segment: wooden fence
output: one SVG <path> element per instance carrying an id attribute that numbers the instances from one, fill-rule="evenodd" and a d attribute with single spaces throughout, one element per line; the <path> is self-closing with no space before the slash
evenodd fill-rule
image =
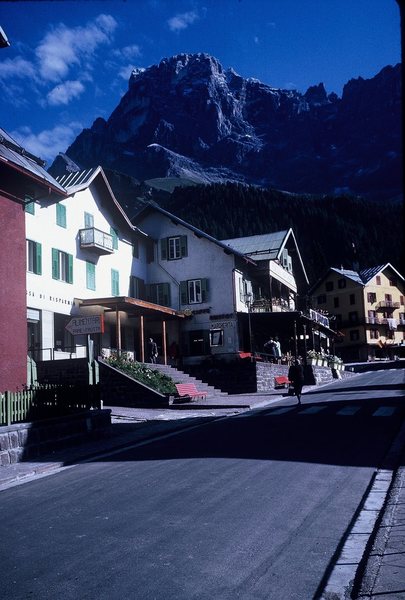
<path id="1" fill-rule="evenodd" d="M 46 418 L 66 415 L 85 410 L 101 408 L 100 387 L 97 383 L 96 385 L 49 385 L 37 386 L 14 392 L 7 391 L 0 394 L 0 426 L 9 425 L 13 423 L 33 421 Z"/>

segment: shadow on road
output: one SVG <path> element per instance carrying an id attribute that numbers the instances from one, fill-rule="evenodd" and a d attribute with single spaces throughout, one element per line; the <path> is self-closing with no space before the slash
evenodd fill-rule
<path id="1" fill-rule="evenodd" d="M 125 461 L 166 460 L 215 458 L 301 462 L 382 468 L 386 451 L 399 430 L 405 415 L 405 404 L 404 399 L 382 397 L 351 404 L 353 412 L 347 408 L 348 402 L 317 403 L 280 407 L 244 413 L 234 417 L 224 419 L 196 418 L 189 421 L 188 425 L 208 425 L 204 427 L 194 427 L 179 434 L 136 448 L 128 449 L 109 457 L 103 457 L 100 461 Z M 127 425 L 116 424 L 115 428 L 127 429 Z"/>

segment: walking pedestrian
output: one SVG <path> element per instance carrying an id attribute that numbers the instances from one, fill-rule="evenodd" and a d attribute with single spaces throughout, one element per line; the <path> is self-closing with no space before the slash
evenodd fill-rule
<path id="1" fill-rule="evenodd" d="M 150 337 L 148 343 L 147 350 L 148 348 L 148 354 L 149 362 L 152 363 L 156 363 L 156 359 L 158 355 L 157 345 L 155 341 L 154 341 L 152 337 Z"/>
<path id="2" fill-rule="evenodd" d="M 293 383 L 294 393 L 297 397 L 299 405 L 301 402 L 301 398 L 302 390 L 304 383 L 304 370 L 302 365 L 299 359 L 297 358 L 294 363 L 290 367 L 288 373 L 288 379 Z"/>

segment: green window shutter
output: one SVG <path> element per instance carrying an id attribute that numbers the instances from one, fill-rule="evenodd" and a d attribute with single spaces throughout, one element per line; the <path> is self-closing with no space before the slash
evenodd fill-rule
<path id="1" fill-rule="evenodd" d="M 41 244 L 37 242 L 35 246 L 36 258 L 36 274 L 41 275 L 42 273 L 42 246 Z"/>
<path id="2" fill-rule="evenodd" d="M 201 286 L 202 298 L 202 302 L 204 302 L 208 300 L 209 286 L 209 280 L 207 279 L 201 279 Z"/>
<path id="3" fill-rule="evenodd" d="M 158 303 L 157 292 L 157 284 L 147 284 L 146 287 L 146 293 L 147 301 L 157 304 Z"/>
<path id="4" fill-rule="evenodd" d="M 161 256 L 161 260 L 167 260 L 168 252 L 168 238 L 164 238 L 160 240 Z"/>
<path id="5" fill-rule="evenodd" d="M 94 290 L 96 289 L 95 274 L 95 264 L 91 262 L 86 261 L 86 285 L 87 289 Z"/>
<path id="6" fill-rule="evenodd" d="M 110 227 L 110 233 L 112 237 L 113 247 L 114 250 L 118 249 L 118 234 L 117 230 L 112 227 Z"/>
<path id="7" fill-rule="evenodd" d="M 181 281 L 180 284 L 180 300 L 181 304 L 187 304 L 188 302 L 188 290 L 187 281 Z"/>
<path id="8" fill-rule="evenodd" d="M 187 257 L 188 253 L 187 242 L 187 236 L 180 236 L 181 258 L 182 257 Z"/>
<path id="9" fill-rule="evenodd" d="M 115 296 L 119 296 L 119 273 L 116 269 L 111 269 L 111 287 L 112 295 Z"/>
<path id="10" fill-rule="evenodd" d="M 67 254 L 68 260 L 68 268 L 67 279 L 67 283 L 73 283 L 73 256 L 69 254 Z"/>
<path id="11" fill-rule="evenodd" d="M 90 228 L 94 227 L 94 218 L 92 214 L 85 212 L 84 213 L 84 227 L 86 228 Z"/>
<path id="12" fill-rule="evenodd" d="M 34 215 L 35 213 L 35 202 L 33 201 L 28 201 L 29 199 L 30 198 L 26 197 L 26 201 L 27 201 L 24 207 L 25 212 Z"/>
<path id="13" fill-rule="evenodd" d="M 133 257 L 138 258 L 139 258 L 139 240 L 137 239 L 135 239 L 133 243 L 133 251 L 132 253 Z"/>
<path id="14" fill-rule="evenodd" d="M 157 303 L 163 306 L 170 306 L 170 284 L 168 283 L 161 283 L 163 284 L 158 284 L 157 295 L 158 295 L 157 299 Z"/>
<path id="15" fill-rule="evenodd" d="M 60 275 L 59 270 L 59 251 L 56 249 L 52 248 L 52 278 L 55 279 L 59 280 Z"/>
<path id="16" fill-rule="evenodd" d="M 56 219 L 57 225 L 66 228 L 66 207 L 59 203 L 57 204 L 56 205 Z"/>

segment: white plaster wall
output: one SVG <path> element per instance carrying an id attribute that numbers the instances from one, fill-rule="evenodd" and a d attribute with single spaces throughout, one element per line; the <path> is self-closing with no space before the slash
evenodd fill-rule
<path id="1" fill-rule="evenodd" d="M 37 275 L 27 272 L 27 303 L 29 307 L 65 314 L 73 314 L 78 311 L 74 304 L 74 298 L 91 298 L 111 296 L 111 268 L 119 271 L 120 295 L 129 295 L 130 274 L 146 279 L 145 242 L 140 240 L 140 259 L 133 259 L 131 234 L 115 222 L 114 211 L 107 208 L 101 202 L 94 185 L 62 201 L 66 208 L 67 228 L 56 225 L 56 205 L 46 206 L 35 205 L 35 215 L 26 214 L 26 238 L 42 243 L 42 275 Z M 118 230 L 119 237 L 118 248 L 110 255 L 99 255 L 96 251 L 80 248 L 79 230 L 84 228 L 84 212 L 92 214 L 94 218 L 94 227 L 110 234 L 110 225 Z M 73 255 L 73 284 L 52 279 L 52 247 Z M 86 259 L 96 265 L 96 290 L 90 290 L 86 288 Z"/>

